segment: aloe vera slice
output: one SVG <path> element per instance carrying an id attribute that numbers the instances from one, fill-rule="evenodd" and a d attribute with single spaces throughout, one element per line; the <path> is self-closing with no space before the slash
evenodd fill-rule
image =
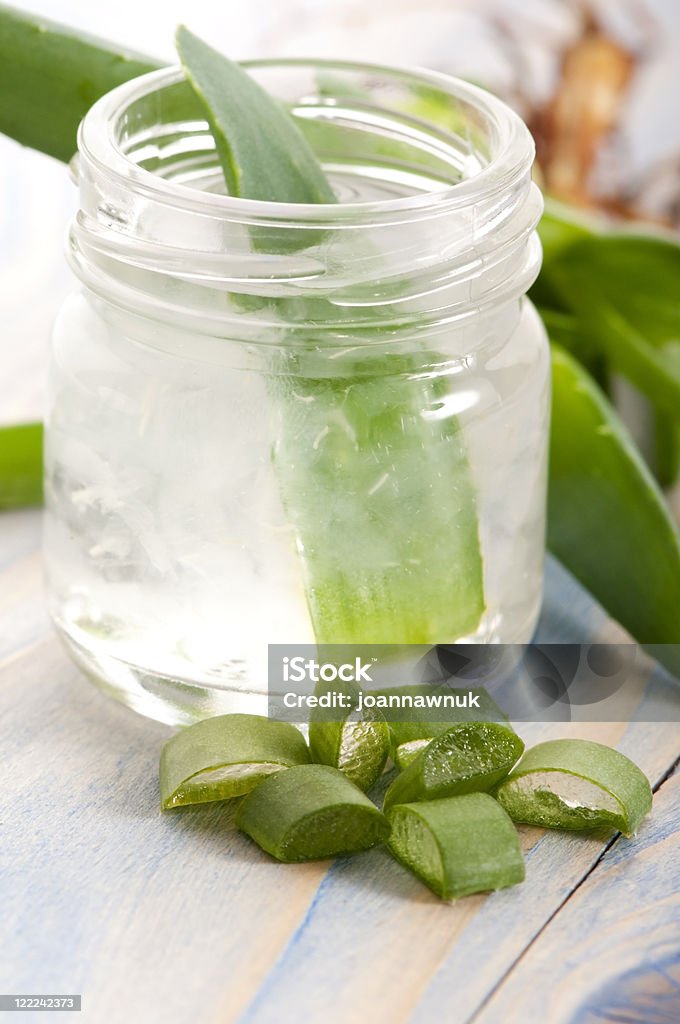
<path id="1" fill-rule="evenodd" d="M 311 711 L 308 740 L 312 761 L 337 768 L 351 781 L 363 791 L 370 789 L 381 776 L 388 756 L 390 735 L 388 726 L 380 713 L 365 709 L 361 712 L 355 704 L 343 717 L 337 719 L 338 711 L 329 714 L 322 709 Z M 340 684 L 334 683 L 328 688 L 336 691 L 340 690 Z"/>
<path id="2" fill-rule="evenodd" d="M 294 330 L 301 306 L 295 299 L 270 300 L 280 317 L 290 323 L 289 339 L 298 341 L 291 352 L 273 359 L 268 384 L 277 415 L 274 460 L 285 509 L 294 529 L 317 643 L 427 643 L 452 641 L 475 630 L 484 610 L 483 577 L 474 488 L 458 420 L 423 415 L 440 407 L 442 383 L 424 372 L 435 358 L 422 350 L 417 356 L 373 355 L 369 345 L 355 345 L 329 359 L 320 336 L 302 346 Z M 183 28 L 178 30 L 177 43 L 184 70 L 207 114 L 228 187 L 240 197 L 287 202 L 331 202 L 335 197 L 320 164 L 287 112 L 244 71 Z M 256 227 L 250 233 L 256 249 L 276 251 L 311 243 L 312 239 L 285 242 L 294 232 Z M 324 299 L 319 305 L 321 321 L 344 316 Z M 309 318 L 308 304 L 302 304 L 303 316 Z"/>
<path id="3" fill-rule="evenodd" d="M 39 504 L 42 500 L 42 479 L 43 473 L 42 452 L 43 429 L 41 424 L 32 423 L 9 427 L 0 428 L 0 510 Z"/>
<path id="4" fill-rule="evenodd" d="M 293 725 L 247 714 L 231 714 L 207 719 L 180 731 L 165 744 L 161 753 L 160 770 L 161 808 L 165 810 L 184 805 L 231 799 L 249 792 L 270 774 L 309 762 L 309 752 L 303 736 Z"/>
<path id="5" fill-rule="evenodd" d="M 497 789 L 496 798 L 514 820 L 551 828 L 578 830 L 601 828 L 615 829 L 627 835 L 633 834 L 652 806 L 652 793 L 648 779 L 635 764 L 617 750 L 592 741 L 563 739 L 544 742 L 528 750 L 515 770 Z"/>
<path id="6" fill-rule="evenodd" d="M 464 723 L 452 727 L 432 740 L 428 745 L 391 784 L 385 795 L 384 805 L 386 810 L 398 803 L 406 803 L 490 790 L 508 774 L 521 755 L 524 748 L 521 738 L 510 728 L 494 723 Z"/>
<path id="7" fill-rule="evenodd" d="M 317 643 L 398 643 L 425 644 L 453 641 L 476 630 L 484 610 L 483 575 L 475 492 L 460 425 L 458 420 L 424 416 L 440 404 L 439 382 L 422 378 L 429 357 L 373 356 L 366 350 L 359 359 L 348 354 L 327 362 L 326 375 L 313 376 L 313 363 L 296 376 L 281 377 L 274 459 L 288 516 L 295 529 L 305 577 L 307 598 Z"/>
<path id="8" fill-rule="evenodd" d="M 402 719 L 394 720 L 387 714 L 390 733 L 390 755 L 398 768 L 403 770 L 427 747 L 432 739 L 447 731 L 455 724 L 466 722 L 507 722 L 507 716 L 483 688 L 475 688 L 475 694 L 478 699 L 479 707 L 447 708 L 445 712 L 435 709 L 426 713 L 417 709 L 404 711 Z M 456 690 L 444 684 L 411 684 L 411 685 L 383 688 L 374 692 L 387 696 L 396 695 L 428 698 L 455 695 Z"/>
<path id="9" fill-rule="evenodd" d="M 512 821 L 495 800 L 484 792 L 396 806 L 390 811 L 388 818 L 392 829 L 388 845 L 394 857 L 444 900 L 453 900 L 473 893 L 499 889 L 522 882 L 525 876 L 525 867 L 517 833 Z"/>
<path id="10" fill-rule="evenodd" d="M 316 764 L 295 767 L 267 779 L 246 798 L 239 809 L 236 820 L 238 827 L 245 832 L 264 850 L 281 862 L 298 862 L 319 859 L 366 849 L 384 841 L 391 832 L 388 821 L 363 793 L 341 772 L 329 766 Z"/>
<path id="11" fill-rule="evenodd" d="M 151 58 L 118 48 L 106 42 L 68 28 L 37 15 L 24 13 L 0 4 L 0 131 L 24 144 L 67 162 L 77 150 L 76 135 L 79 123 L 91 105 L 101 96 L 121 83 L 162 66 Z"/>

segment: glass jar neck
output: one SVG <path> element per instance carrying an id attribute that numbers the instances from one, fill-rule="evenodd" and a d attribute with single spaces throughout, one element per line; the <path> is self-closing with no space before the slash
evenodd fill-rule
<path id="1" fill-rule="evenodd" d="M 164 69 L 117 88 L 93 106 L 82 124 L 76 165 L 81 206 L 70 233 L 70 259 L 81 280 L 102 298 L 129 311 L 216 335 L 252 341 L 261 332 L 294 326 L 292 344 L 322 331 L 330 342 L 356 334 L 377 343 L 396 333 L 433 328 L 511 302 L 527 290 L 539 271 L 540 249 L 535 230 L 542 208 L 540 193 L 530 179 L 534 145 L 522 121 L 497 99 L 465 83 L 437 74 L 331 62 L 255 62 L 248 67 L 263 85 L 287 105 L 322 162 L 341 201 L 317 206 L 249 201 L 225 195 L 213 140 L 179 69 Z"/>

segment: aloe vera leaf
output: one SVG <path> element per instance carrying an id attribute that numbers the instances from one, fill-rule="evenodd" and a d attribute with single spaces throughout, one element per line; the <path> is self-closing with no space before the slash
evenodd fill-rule
<path id="1" fill-rule="evenodd" d="M 42 479 L 43 475 L 42 452 L 43 428 L 38 422 L 0 428 L 0 510 L 41 504 L 43 491 Z"/>
<path id="2" fill-rule="evenodd" d="M 655 475 L 661 487 L 671 488 L 677 480 L 680 472 L 680 421 L 662 413 L 656 413 L 654 427 L 654 469 Z"/>
<path id="3" fill-rule="evenodd" d="M 494 723 L 473 722 L 454 725 L 431 741 L 428 746 L 411 761 L 406 769 L 398 775 L 386 791 L 384 805 L 386 810 L 399 803 L 409 803 L 489 790 L 496 786 L 512 769 L 524 750 L 523 740 L 510 728 Z"/>
<path id="4" fill-rule="evenodd" d="M 292 768 L 269 777 L 248 795 L 239 808 L 236 820 L 238 827 L 245 832 L 264 850 L 282 862 L 301 862 L 361 851 L 386 840 L 391 829 L 387 820 L 365 795 L 339 771 L 326 765 L 312 764 Z"/>
<path id="5" fill-rule="evenodd" d="M 539 305 L 538 311 L 550 340 L 565 349 L 584 366 L 606 394 L 610 392 L 610 376 L 607 359 L 598 344 L 593 342 L 589 333 L 579 319 L 574 314 Z"/>
<path id="6" fill-rule="evenodd" d="M 307 354 L 280 355 L 273 362 L 268 384 L 277 416 L 274 459 L 286 511 L 296 531 L 311 618 L 318 643 L 427 643 L 453 640 L 476 629 L 484 609 L 482 567 L 474 490 L 458 421 L 424 420 L 422 413 L 439 405 L 441 383 L 422 379 L 427 352 L 414 357 L 361 355 L 318 361 L 322 338 L 314 339 Z M 210 120 L 227 182 L 243 198 L 317 202 L 328 197 L 318 183 L 323 170 L 282 106 L 269 97 L 247 74 L 183 29 L 178 30 L 178 44 L 185 70 L 203 103 L 210 105 Z M 272 300 L 284 320 L 297 312 L 296 301 Z M 221 98 L 233 88 L 238 98 L 238 114 Z M 278 168 L 279 149 L 289 150 L 281 173 Z M 252 242 L 259 249 L 262 239 L 258 232 Z M 310 177 L 306 190 L 299 179 Z"/>
<path id="7" fill-rule="evenodd" d="M 0 4 L 0 131 L 21 143 L 67 162 L 76 152 L 76 136 L 79 123 L 89 108 L 99 97 L 121 83 L 162 66 L 151 58 L 118 48 L 106 42 L 70 29 L 37 15 L 28 14 Z"/>
<path id="8" fill-rule="evenodd" d="M 663 645 L 654 652 L 672 671 L 678 672 L 680 665 L 673 648 L 680 640 L 680 537 L 660 490 L 610 404 L 583 368 L 567 354 L 553 345 L 553 400 L 549 471 L 548 544 L 551 550 L 599 601 L 640 643 Z"/>
<path id="9" fill-rule="evenodd" d="M 292 724 L 270 720 L 261 716 L 242 714 L 231 714 L 206 719 L 180 731 L 169 740 L 162 749 L 159 772 L 162 809 L 167 810 L 178 806 L 230 799 L 250 791 L 271 773 L 309 762 L 310 755 L 302 734 Z"/>
<path id="10" fill-rule="evenodd" d="M 185 74 L 201 103 L 212 132 L 228 188 L 235 195 L 252 199 L 293 203 L 334 203 L 335 195 L 316 157 L 292 119 L 238 64 L 230 61 L 181 25 L 176 32 L 176 44 Z"/>
<path id="11" fill-rule="evenodd" d="M 657 409 L 675 420 L 680 420 L 680 303 L 677 298 L 680 279 L 680 246 L 673 240 L 651 235 L 627 235 L 623 233 L 586 237 L 567 245 L 545 262 L 542 276 L 553 294 L 558 296 L 563 308 L 576 316 L 591 348 L 602 353 L 610 365 L 629 378 Z"/>
<path id="12" fill-rule="evenodd" d="M 459 423 L 421 415 L 437 406 L 436 385 L 405 372 L 403 357 L 382 357 L 374 359 L 375 372 L 367 373 L 371 360 L 361 362 L 359 375 L 341 371 L 341 359 L 332 363 L 338 377 L 318 378 L 290 377 L 289 398 L 279 404 L 279 430 L 274 456 L 289 518 L 297 533 L 306 580 L 307 599 L 318 643 L 399 643 L 422 644 L 452 640 L 475 630 L 484 609 L 482 569 L 474 491 Z"/>
<path id="13" fill-rule="evenodd" d="M 444 900 L 452 900 L 474 893 L 499 889 L 522 882 L 525 877 L 525 867 L 517 832 L 511 820 L 500 805 L 490 796 L 483 792 L 418 803 L 395 806 L 388 815 L 392 830 L 387 844 L 394 857 Z"/>
<path id="14" fill-rule="evenodd" d="M 514 820 L 551 828 L 574 829 L 614 828 L 628 835 L 633 834 L 652 806 L 652 793 L 648 779 L 632 761 L 613 748 L 591 741 L 576 739 L 564 739 L 544 742 L 528 750 L 516 768 L 498 788 L 495 797 Z"/>

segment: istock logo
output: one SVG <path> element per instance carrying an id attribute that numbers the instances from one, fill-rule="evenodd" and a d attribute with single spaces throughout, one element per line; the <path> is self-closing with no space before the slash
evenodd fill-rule
<path id="1" fill-rule="evenodd" d="M 283 660 L 283 682 L 299 683 L 305 681 L 317 682 L 322 681 L 332 682 L 338 679 L 344 682 L 373 682 L 369 672 L 371 664 L 363 663 L 360 657 L 356 657 L 353 662 L 348 662 L 338 665 L 330 663 L 321 663 L 313 659 L 306 659 L 302 656 L 289 657 L 285 656 Z"/>

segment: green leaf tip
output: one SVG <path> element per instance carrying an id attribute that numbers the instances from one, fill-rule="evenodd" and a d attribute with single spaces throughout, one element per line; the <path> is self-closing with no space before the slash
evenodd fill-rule
<path id="1" fill-rule="evenodd" d="M 245 70 L 198 37 L 181 24 L 176 31 L 176 47 L 187 79 L 196 94 L 211 129 L 229 191 L 240 198 L 287 203 L 315 204 L 335 202 L 336 197 L 317 159 L 291 117 Z"/>

